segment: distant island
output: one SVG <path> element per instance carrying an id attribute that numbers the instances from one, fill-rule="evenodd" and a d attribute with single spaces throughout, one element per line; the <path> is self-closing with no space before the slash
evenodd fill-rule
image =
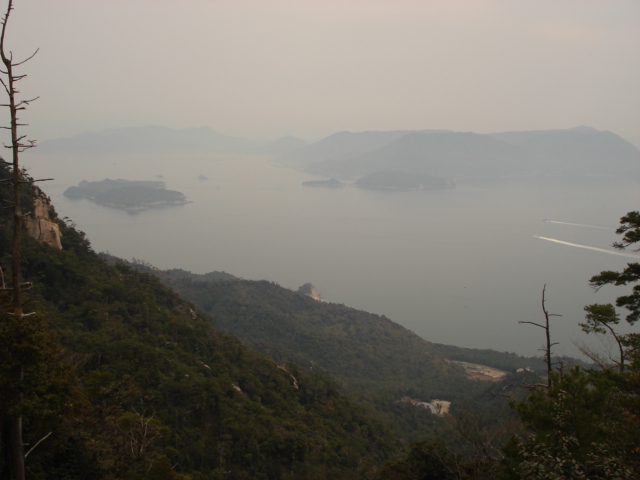
<path id="1" fill-rule="evenodd" d="M 337 188 L 341 188 L 345 186 L 345 184 L 334 178 L 327 180 L 323 180 L 309 181 L 303 182 L 303 186 L 316 187 Z"/>
<path id="2" fill-rule="evenodd" d="M 334 178 L 327 180 L 305 181 L 302 185 L 312 187 L 339 188 L 347 186 L 354 186 L 367 189 L 398 191 L 406 191 L 424 189 L 434 189 L 451 188 L 455 185 L 452 180 L 432 176 L 425 173 L 411 173 L 396 171 L 379 171 L 362 177 L 352 184 L 346 184 Z"/>
<path id="3" fill-rule="evenodd" d="M 174 205 L 181 205 L 188 203 L 184 194 L 178 191 L 166 190 L 164 181 L 132 181 L 120 179 L 114 180 L 108 178 L 98 182 L 81 181 L 78 185 L 70 187 L 62 194 L 66 197 L 73 199 L 85 198 L 104 206 L 121 209 L 131 212 L 141 211 L 151 207 L 160 207 Z"/>

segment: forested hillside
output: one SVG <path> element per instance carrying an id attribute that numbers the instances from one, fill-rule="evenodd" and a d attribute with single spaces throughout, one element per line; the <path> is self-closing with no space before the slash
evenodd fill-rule
<path id="1" fill-rule="evenodd" d="M 89 240 L 71 225 L 57 219 L 62 235 L 62 250 L 24 237 L 22 265 L 24 280 L 33 283 L 25 308 L 36 314 L 17 318 L 2 312 L 0 324 L 0 421 L 21 412 L 24 422 L 25 451 L 34 446 L 26 458 L 27 478 L 86 479 L 213 479 L 282 479 L 368 478 L 397 447 L 393 437 L 351 400 L 339 393 L 338 388 L 317 373 L 285 362 L 279 365 L 242 345 L 236 338 L 220 332 L 209 319 L 154 278 L 123 265 L 110 266 L 92 251 Z M 9 209 L 2 209 L 0 233 L 0 262 L 3 267 L 10 262 Z M 4 441 L 8 431 L 4 428 L 0 453 L 0 477 L 6 478 L 9 452 Z M 0 190 L 0 201 L 6 202 L 11 189 L 5 184 Z M 31 201 L 25 184 L 25 211 Z M 4 165 L 0 171 L 3 179 L 9 175 Z M 22 368 L 22 381 L 15 373 Z"/>
<path id="2" fill-rule="evenodd" d="M 286 289 L 272 282 L 243 280 L 214 272 L 204 275 L 198 275 L 178 270 L 161 271 L 143 262 L 129 264 L 158 276 L 164 283 L 211 315 L 216 325 L 240 338 L 243 342 L 279 362 L 293 362 L 328 375 L 345 392 L 355 395 L 386 421 L 396 434 L 405 439 L 416 439 L 431 435 L 451 437 L 456 435 L 447 423 L 426 409 L 414 406 L 409 400 L 427 402 L 436 399 L 452 402 L 452 412 L 472 408 L 491 410 L 495 416 L 503 416 L 508 408 L 505 397 L 485 396 L 486 390 L 498 390 L 501 386 L 469 379 L 465 369 L 450 360 L 459 359 L 442 346 L 434 345 L 387 318 L 341 305 L 316 301 L 308 296 Z M 487 350 L 482 358 L 490 363 L 496 363 L 505 356 L 511 361 L 509 370 L 539 365 L 540 360 L 524 358 Z"/>
<path id="3" fill-rule="evenodd" d="M 637 437 L 640 426 L 638 419 L 638 362 L 637 334 L 615 336 L 620 342 L 620 360 L 593 357 L 601 369 L 585 370 L 586 365 L 571 367 L 572 359 L 552 359 L 553 373 L 548 378 L 539 372 L 547 368 L 545 360 L 520 357 L 513 354 L 429 344 L 385 318 L 336 305 L 322 303 L 269 282 L 254 282 L 231 278 L 226 274 L 195 275 L 182 271 L 163 272 L 139 263 L 136 268 L 151 271 L 213 315 L 213 320 L 227 330 L 236 332 L 243 340 L 277 359 L 293 359 L 314 369 L 323 369 L 345 390 L 357 394 L 405 438 L 422 438 L 408 446 L 405 456 L 386 463 L 377 480 L 443 479 L 460 480 L 500 478 L 509 479 L 593 478 L 598 479 L 633 479 L 638 472 Z M 453 400 L 451 411 L 444 423 L 420 421 L 419 408 L 411 407 L 416 414 L 411 423 L 397 398 L 404 393 L 408 396 L 436 396 Z M 446 360 L 443 355 L 451 359 L 483 363 L 512 372 L 497 383 L 470 382 L 455 364 Z M 593 305 L 588 308 L 584 331 L 615 334 L 615 326 L 620 320 L 612 305 Z M 590 279 L 593 285 L 637 283 L 637 264 L 630 264 L 624 273 L 604 272 Z M 616 246 L 623 248 L 639 240 L 640 215 L 632 212 L 622 219 L 625 223 L 617 233 L 626 233 L 625 240 Z M 638 286 L 632 295 L 618 298 L 618 306 L 632 310 L 627 319 L 632 324 L 638 319 Z M 504 409 L 508 400 L 512 409 Z"/>

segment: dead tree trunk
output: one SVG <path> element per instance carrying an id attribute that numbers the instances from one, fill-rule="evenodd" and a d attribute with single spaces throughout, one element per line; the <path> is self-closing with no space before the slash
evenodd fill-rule
<path id="1" fill-rule="evenodd" d="M 2 27 L 0 37 L 0 58 L 4 66 L 4 77 L 0 79 L 8 97 L 8 103 L 1 105 L 9 108 L 10 114 L 10 127 L 0 127 L 11 131 L 11 142 L 7 147 L 12 151 L 12 183 L 13 191 L 12 202 L 13 224 L 12 261 L 11 267 L 12 287 L 12 298 L 10 306 L 11 313 L 20 318 L 24 317 L 22 297 L 21 268 L 21 245 L 22 213 L 20 199 L 20 187 L 22 183 L 19 159 L 19 153 L 34 146 L 34 141 L 25 141 L 25 136 L 18 135 L 18 127 L 26 125 L 19 123 L 18 112 L 25 109 L 32 100 L 17 100 L 16 83 L 27 75 L 15 75 L 14 68 L 23 64 L 35 55 L 35 53 L 23 61 L 15 62 L 11 52 L 7 53 L 5 47 L 5 38 L 8 20 L 13 9 L 13 0 L 8 0 L 6 13 L 2 19 Z M 9 466 L 9 475 L 12 480 L 25 480 L 25 460 L 22 430 L 22 416 L 18 413 L 6 419 L 5 429 L 8 428 L 7 442 Z M 21 366 L 16 373 L 15 383 L 18 387 L 23 381 L 24 371 Z M 19 407 L 23 401 L 22 393 L 17 393 L 15 400 Z"/>
<path id="2" fill-rule="evenodd" d="M 552 347 L 558 344 L 558 342 L 551 343 L 550 326 L 550 317 L 556 316 L 560 316 L 562 315 L 551 314 L 546 310 L 545 299 L 546 283 L 543 287 L 542 296 L 542 308 L 545 318 L 545 325 L 528 321 L 519 321 L 520 324 L 531 324 L 539 327 L 545 329 L 546 345 L 544 350 L 545 354 L 545 361 L 547 368 L 547 373 L 548 377 L 547 384 L 548 388 L 552 386 L 552 374 L 553 370 L 552 353 Z"/>

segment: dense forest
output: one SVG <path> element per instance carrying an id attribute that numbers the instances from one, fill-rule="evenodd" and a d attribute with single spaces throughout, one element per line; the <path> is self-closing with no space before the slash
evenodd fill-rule
<path id="1" fill-rule="evenodd" d="M 302 294 L 283 288 L 272 282 L 242 280 L 215 271 L 202 276 L 179 270 L 160 271 L 141 261 L 126 263 L 136 269 L 157 275 L 165 284 L 209 314 L 217 326 L 236 336 L 245 344 L 279 362 L 291 362 L 322 373 L 337 383 L 343 392 L 353 395 L 370 408 L 372 412 L 383 418 L 395 434 L 404 439 L 415 440 L 430 434 L 446 435 L 447 424 L 423 408 L 415 408 L 408 399 L 425 402 L 436 399 L 452 402 L 453 409 L 466 408 L 482 399 L 485 408 L 508 408 L 505 398 L 483 396 L 488 388 L 498 389 L 497 385 L 470 380 L 464 368 L 451 361 L 467 357 L 453 355 L 443 346 L 434 345 L 385 317 L 336 304 L 320 302 Z M 476 356 L 476 364 L 507 366 L 508 372 L 535 366 L 542 373 L 544 362 L 537 358 L 526 358 L 487 350 L 484 355 Z M 121 260 L 101 254 L 113 263 Z"/>

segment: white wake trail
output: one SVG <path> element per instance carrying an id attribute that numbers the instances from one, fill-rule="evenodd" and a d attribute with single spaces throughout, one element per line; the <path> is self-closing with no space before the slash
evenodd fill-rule
<path id="1" fill-rule="evenodd" d="M 586 249 L 603 253 L 631 258 L 638 260 L 640 260 L 640 255 L 637 254 L 627 253 L 610 250 L 594 247 L 578 244 L 573 243 L 555 239 L 534 235 L 534 238 L 537 238 L 569 246 Z"/>
<path id="2" fill-rule="evenodd" d="M 602 226 L 591 225 L 585 224 L 581 224 L 566 222 L 557 221 L 549 220 L 544 220 L 545 223 L 549 223 L 556 224 L 566 225 L 582 227 L 600 229 L 609 230 L 613 231 L 615 229 L 614 228 Z"/>

